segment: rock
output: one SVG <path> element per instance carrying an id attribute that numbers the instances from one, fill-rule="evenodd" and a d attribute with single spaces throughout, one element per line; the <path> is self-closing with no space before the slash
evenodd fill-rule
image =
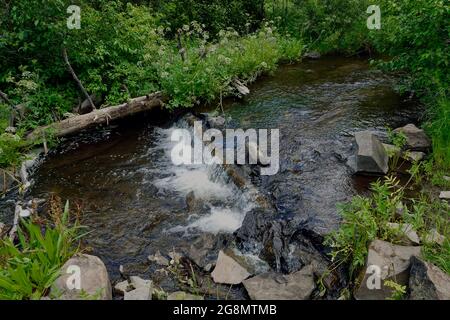
<path id="1" fill-rule="evenodd" d="M 430 243 L 436 243 L 440 245 L 443 245 L 445 241 L 445 237 L 443 235 L 439 234 L 437 230 L 435 229 L 434 229 L 424 237 L 424 241 Z"/>
<path id="2" fill-rule="evenodd" d="M 4 223 L 0 222 L 0 238 L 1 238 L 4 232 L 5 230 L 6 232 L 6 225 Z"/>
<path id="3" fill-rule="evenodd" d="M 450 182 L 450 177 L 446 176 L 443 176 L 443 179 L 448 182 Z"/>
<path id="4" fill-rule="evenodd" d="M 296 272 L 288 275 L 285 275 L 273 272 L 265 273 L 243 281 L 243 284 L 249 295 L 252 300 L 304 300 L 309 299 L 311 294 L 315 288 L 314 275 L 311 267 L 308 266 Z"/>
<path id="5" fill-rule="evenodd" d="M 413 163 L 414 162 L 419 162 L 423 160 L 424 159 L 426 155 L 424 152 L 416 151 L 407 151 L 405 154 L 405 159 Z"/>
<path id="6" fill-rule="evenodd" d="M 421 247 L 415 246 L 400 246 L 379 240 L 375 240 L 370 244 L 366 266 L 361 275 L 362 280 L 359 287 L 354 293 L 356 300 L 384 300 L 392 295 L 392 289 L 384 286 L 384 280 L 392 280 L 401 285 L 407 285 L 409 276 L 410 258 L 413 256 L 419 256 L 421 251 Z"/>
<path id="7" fill-rule="evenodd" d="M 382 144 L 389 157 L 393 157 L 396 156 L 400 157 L 401 155 L 401 149 L 398 147 L 394 145 L 388 144 L 384 144 L 384 143 Z"/>
<path id="8" fill-rule="evenodd" d="M 153 255 L 148 256 L 148 260 L 162 266 L 168 266 L 169 264 L 169 260 L 161 254 L 159 250 Z"/>
<path id="9" fill-rule="evenodd" d="M 138 288 L 124 293 L 124 300 L 130 301 L 143 300 L 152 300 L 152 292 L 151 288 L 145 287 L 140 287 Z"/>
<path id="10" fill-rule="evenodd" d="M 150 280 L 145 280 L 139 277 L 131 276 L 130 278 L 129 287 L 125 288 L 124 294 L 124 300 L 152 300 L 153 286 L 153 282 Z M 121 290 L 125 287 L 125 283 L 121 283 Z"/>
<path id="11" fill-rule="evenodd" d="M 98 257 L 86 254 L 82 254 L 73 257 L 65 263 L 61 270 L 62 274 L 55 282 L 51 290 L 51 295 L 61 300 L 83 300 L 85 295 L 97 298 L 100 300 L 112 300 L 112 292 L 108 274 L 105 265 Z M 77 280 L 76 276 L 80 276 L 79 281 Z"/>
<path id="12" fill-rule="evenodd" d="M 406 148 L 415 151 L 425 151 L 429 150 L 431 146 L 431 142 L 423 130 L 418 128 L 413 124 L 409 124 L 403 127 L 395 129 L 394 132 L 399 133 L 403 133 L 406 138 Z"/>
<path id="13" fill-rule="evenodd" d="M 127 280 L 117 283 L 114 288 L 116 292 L 124 296 L 124 300 L 151 300 L 153 291 L 153 284 L 151 280 L 145 280 L 139 277 L 135 276 L 131 276 L 129 281 Z"/>
<path id="14" fill-rule="evenodd" d="M 217 245 L 217 240 L 215 235 L 211 234 L 202 234 L 193 242 L 187 250 L 186 254 L 189 259 L 193 261 L 196 265 L 208 272 L 208 270 L 206 270 L 206 266 L 210 265 L 210 270 L 217 259 L 218 255 L 218 251 L 224 247 L 220 244 Z"/>
<path id="15" fill-rule="evenodd" d="M 303 57 L 307 59 L 312 59 L 314 60 L 319 59 L 321 58 L 321 54 L 319 52 L 315 51 L 311 51 L 306 53 L 305 53 Z"/>
<path id="16" fill-rule="evenodd" d="M 226 121 L 224 117 L 220 116 L 216 116 L 214 117 L 208 116 L 207 121 L 208 125 L 212 128 L 214 128 L 221 129 L 225 127 Z"/>
<path id="17" fill-rule="evenodd" d="M 436 266 L 430 263 L 424 261 L 414 256 L 411 259 L 411 268 L 409 282 L 409 299 L 414 300 L 450 300 L 450 276 L 441 270 Z"/>
<path id="18" fill-rule="evenodd" d="M 380 141 L 376 137 L 374 134 L 368 131 L 363 131 L 355 134 L 355 136 L 357 147 L 356 166 L 357 172 L 368 173 L 381 174 L 385 174 L 389 171 L 388 162 L 388 156 Z"/>
<path id="19" fill-rule="evenodd" d="M 240 80 L 236 79 L 235 79 L 232 84 L 242 96 L 245 96 L 249 94 L 250 92 L 250 91 Z"/>
<path id="20" fill-rule="evenodd" d="M 198 300 L 204 300 L 204 298 L 200 296 L 191 294 L 185 292 L 179 291 L 175 292 L 174 292 L 168 295 L 167 300 L 191 300 L 189 301 Z"/>
<path id="21" fill-rule="evenodd" d="M 6 128 L 5 131 L 6 133 L 15 134 L 16 134 L 17 130 L 17 128 L 15 127 L 10 126 Z"/>
<path id="22" fill-rule="evenodd" d="M 387 226 L 390 229 L 397 232 L 401 233 L 402 237 L 402 241 L 407 245 L 419 245 L 420 241 L 419 237 L 411 224 L 408 224 L 388 223 Z"/>
<path id="23" fill-rule="evenodd" d="M 129 280 L 125 280 L 118 283 L 114 286 L 114 289 L 117 294 L 124 295 L 125 293 L 134 289 L 132 285 L 127 281 Z"/>
<path id="24" fill-rule="evenodd" d="M 218 257 L 215 268 L 211 275 L 215 283 L 228 284 L 240 284 L 244 280 L 251 276 L 251 275 L 246 269 L 233 259 L 226 254 L 221 250 Z"/>
<path id="25" fill-rule="evenodd" d="M 450 191 L 442 191 L 439 196 L 440 199 L 446 200 L 450 200 Z"/>

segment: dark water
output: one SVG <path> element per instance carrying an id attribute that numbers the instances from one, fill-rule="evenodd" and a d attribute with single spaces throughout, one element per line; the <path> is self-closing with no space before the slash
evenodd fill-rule
<path id="1" fill-rule="evenodd" d="M 119 265 L 128 265 L 142 273 L 148 272 L 147 256 L 158 250 L 163 252 L 188 246 L 195 236 L 204 232 L 231 232 L 238 228 L 245 214 L 253 206 L 251 197 L 223 181 L 219 170 L 202 166 L 183 168 L 174 167 L 167 156 L 171 146 L 168 140 L 173 123 L 147 118 L 96 134 L 97 142 L 93 143 L 90 135 L 83 141 L 84 137 L 78 138 L 59 152 L 47 158 L 34 176 L 35 182 L 32 193 L 36 197 L 46 197 L 52 194 L 82 205 L 84 213 L 82 223 L 92 231 L 84 240 L 105 262 L 113 279 L 117 279 Z M 367 179 L 352 177 L 345 163 L 351 152 L 351 133 L 363 129 L 372 129 L 384 133 L 386 125 L 393 127 L 413 121 L 418 108 L 412 101 L 403 101 L 392 89 L 393 81 L 377 71 L 370 70 L 366 61 L 353 58 L 326 58 L 316 61 L 307 61 L 299 65 L 283 66 L 272 76 L 263 78 L 251 87 L 252 94 L 243 100 L 227 102 L 224 113 L 238 126 L 245 128 L 279 128 L 281 137 L 281 170 L 277 176 L 257 178 L 254 182 L 261 191 L 269 195 L 279 213 L 297 215 L 305 218 L 314 230 L 322 235 L 338 225 L 335 203 L 347 200 L 354 194 L 365 190 Z M 200 209 L 188 210 L 185 198 L 192 190 L 200 202 Z"/>

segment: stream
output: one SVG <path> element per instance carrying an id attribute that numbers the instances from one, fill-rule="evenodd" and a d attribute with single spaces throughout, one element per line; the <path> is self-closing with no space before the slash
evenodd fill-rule
<path id="1" fill-rule="evenodd" d="M 227 240 L 241 226 L 246 215 L 255 209 L 254 195 L 235 186 L 220 167 L 202 165 L 174 166 L 169 157 L 173 144 L 170 140 L 171 132 L 178 127 L 187 127 L 185 120 L 150 115 L 123 121 L 121 125 L 83 133 L 69 139 L 49 155 L 35 173 L 31 196 L 41 198 L 54 195 L 83 207 L 82 223 L 90 231 L 83 243 L 105 262 L 112 280 L 120 279 L 119 265 L 125 266 L 134 273 L 147 275 L 154 271 L 146 258 L 158 250 L 165 254 L 173 249 L 181 251 L 203 234 L 221 235 Z M 347 201 L 355 194 L 367 192 L 369 183 L 375 178 L 353 176 L 346 162 L 353 153 L 352 136 L 355 131 L 370 129 L 386 137 L 386 127 L 396 127 L 416 121 L 420 106 L 413 101 L 402 99 L 393 89 L 393 79 L 369 67 L 367 60 L 356 58 L 326 57 L 319 60 L 308 60 L 299 64 L 282 66 L 272 75 L 263 77 L 250 87 L 251 94 L 243 99 L 227 99 L 224 104 L 224 111 L 230 126 L 241 128 L 280 128 L 280 172 L 273 176 L 248 175 L 252 184 L 271 201 L 271 210 L 282 216 L 297 222 L 308 234 L 321 238 L 339 225 L 336 203 Z M 203 109 L 210 112 L 218 108 L 214 105 Z M 281 271 L 292 271 L 290 264 Z"/>

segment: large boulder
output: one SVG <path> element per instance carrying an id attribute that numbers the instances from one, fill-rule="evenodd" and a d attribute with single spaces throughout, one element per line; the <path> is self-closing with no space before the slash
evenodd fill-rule
<path id="1" fill-rule="evenodd" d="M 411 259 L 411 267 L 409 283 L 409 289 L 410 293 L 409 298 L 412 300 L 450 300 L 450 276 L 434 265 L 424 261 L 414 256 Z"/>
<path id="2" fill-rule="evenodd" d="M 112 300 L 112 291 L 108 273 L 104 264 L 98 257 L 85 254 L 80 254 L 69 259 L 64 265 L 61 270 L 61 275 L 54 283 L 51 290 L 51 297 L 62 300 L 81 300 L 94 298 L 100 300 Z"/>
<path id="3" fill-rule="evenodd" d="M 308 266 L 296 272 L 288 275 L 279 274 L 274 272 L 264 273 L 244 281 L 243 284 L 249 295 L 252 300 L 304 300 L 309 299 L 311 294 L 315 288 L 314 276 L 312 266 Z"/>
<path id="4" fill-rule="evenodd" d="M 383 285 L 385 280 L 391 280 L 401 285 L 408 285 L 409 275 L 410 260 L 412 256 L 419 256 L 421 251 L 421 247 L 415 246 L 399 246 L 380 240 L 375 240 L 370 244 L 366 266 L 361 275 L 362 280 L 359 286 L 354 293 L 355 298 L 359 300 L 384 300 L 392 296 L 392 289 Z"/>
<path id="5" fill-rule="evenodd" d="M 382 174 L 386 174 L 389 169 L 388 162 L 389 158 L 387 153 L 381 142 L 378 139 L 372 132 L 368 131 L 364 131 L 362 132 L 357 132 L 355 136 L 357 148 L 356 161 L 356 172 L 363 173 Z"/>
<path id="6" fill-rule="evenodd" d="M 240 284 L 244 280 L 251 276 L 251 275 L 247 269 L 237 261 L 223 251 L 221 250 L 219 253 L 215 268 L 211 275 L 215 283 L 228 284 Z"/>
<path id="7" fill-rule="evenodd" d="M 403 127 L 395 129 L 394 132 L 404 134 L 406 138 L 406 148 L 410 150 L 419 151 L 425 151 L 429 150 L 431 146 L 431 142 L 423 130 L 418 128 L 413 124 L 409 124 Z"/>

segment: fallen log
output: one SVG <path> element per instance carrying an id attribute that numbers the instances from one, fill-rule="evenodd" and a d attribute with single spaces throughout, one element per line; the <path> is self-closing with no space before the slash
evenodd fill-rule
<path id="1" fill-rule="evenodd" d="M 164 102 L 164 98 L 161 92 L 157 92 L 150 95 L 134 98 L 127 102 L 120 105 L 108 107 L 101 109 L 97 109 L 87 114 L 75 116 L 66 119 L 46 126 L 40 127 L 36 129 L 27 135 L 27 140 L 32 140 L 43 137 L 44 132 L 49 130 L 54 137 L 60 137 L 75 133 L 91 126 L 106 123 L 107 125 L 111 121 L 142 112 L 151 110 L 155 108 L 163 106 Z"/>

